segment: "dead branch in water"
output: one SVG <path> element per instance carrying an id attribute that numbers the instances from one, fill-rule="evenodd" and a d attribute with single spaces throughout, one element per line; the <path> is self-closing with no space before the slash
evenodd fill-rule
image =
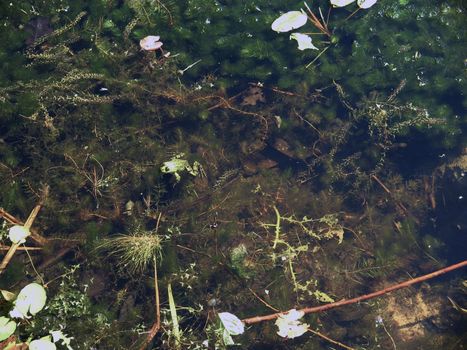
<path id="1" fill-rule="evenodd" d="M 302 311 L 306 314 L 311 313 L 315 313 L 324 311 L 342 306 L 356 303 L 383 295 L 402 288 L 408 287 L 414 284 L 422 282 L 452 271 L 463 267 L 467 266 L 467 259 L 461 262 L 422 276 L 397 284 L 369 294 L 350 299 L 346 299 L 320 306 L 303 308 L 303 309 L 297 311 Z M 268 321 L 276 319 L 280 316 L 287 314 L 287 312 L 282 312 L 261 316 L 257 316 L 241 320 L 244 324 L 253 324 L 265 321 Z"/>

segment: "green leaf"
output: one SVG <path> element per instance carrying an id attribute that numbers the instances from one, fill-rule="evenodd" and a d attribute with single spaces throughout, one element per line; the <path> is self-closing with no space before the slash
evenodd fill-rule
<path id="1" fill-rule="evenodd" d="M 377 1 L 378 0 L 357 0 L 357 4 L 360 8 L 365 9 L 367 9 L 373 6 Z"/>
<path id="2" fill-rule="evenodd" d="M 348 5 L 356 1 L 354 0 L 330 0 L 331 5 L 334 7 L 343 7 Z"/>
<path id="3" fill-rule="evenodd" d="M 282 15 L 273 22 L 271 26 L 272 30 L 279 32 L 287 32 L 301 27 L 306 24 L 308 18 L 306 14 L 300 11 L 291 11 Z"/>
<path id="4" fill-rule="evenodd" d="M 230 335 L 239 335 L 244 333 L 244 325 L 242 321 L 236 316 L 233 314 L 227 312 L 223 312 L 218 314 L 219 317 L 224 327 Z"/>
<path id="5" fill-rule="evenodd" d="M 13 225 L 9 230 L 9 238 L 12 242 L 16 244 L 20 243 L 24 243 L 26 238 L 30 235 L 30 233 L 29 229 L 21 225 Z"/>
<path id="6" fill-rule="evenodd" d="M 278 328 L 277 334 L 282 337 L 290 339 L 293 338 L 298 337 L 302 335 L 307 332 L 309 325 L 298 320 L 305 315 L 303 311 L 297 311 L 296 309 L 292 309 L 285 313 L 280 315 L 276 320 L 275 324 Z"/>
<path id="7" fill-rule="evenodd" d="M 56 346 L 51 340 L 51 336 L 47 336 L 40 339 L 34 340 L 29 344 L 29 350 L 56 350 Z"/>
<path id="8" fill-rule="evenodd" d="M 6 301 L 12 301 L 16 299 L 16 294 L 13 293 L 6 290 L 0 290 L 1 293 L 3 297 Z"/>
<path id="9" fill-rule="evenodd" d="M 318 50 L 318 48 L 312 44 L 312 38 L 308 35 L 300 33 L 293 33 L 290 35 L 290 39 L 296 40 L 298 44 L 298 49 L 300 50 L 311 49 Z"/>
<path id="10" fill-rule="evenodd" d="M 32 315 L 34 315 L 43 309 L 45 305 L 47 297 L 44 287 L 36 283 L 31 283 L 22 289 L 14 303 L 15 305 L 14 309 L 10 312 L 10 316 L 14 317 L 23 318 L 27 318 L 29 313 Z"/>
<path id="11" fill-rule="evenodd" d="M 12 335 L 15 332 L 16 328 L 16 323 L 10 319 L 6 317 L 2 316 L 1 318 L 0 316 L 0 341 L 2 341 L 6 339 Z"/>
<path id="12" fill-rule="evenodd" d="M 170 312 L 172 320 L 172 328 L 173 332 L 176 342 L 176 344 L 180 344 L 181 339 L 181 335 L 179 326 L 177 313 L 176 311 L 176 307 L 172 291 L 172 288 L 170 282 L 168 285 L 168 292 L 169 304 Z"/>
<path id="13" fill-rule="evenodd" d="M 318 301 L 326 303 L 331 303 L 335 301 L 333 298 L 332 298 L 327 294 L 321 291 L 317 290 L 313 292 L 313 294 Z"/>

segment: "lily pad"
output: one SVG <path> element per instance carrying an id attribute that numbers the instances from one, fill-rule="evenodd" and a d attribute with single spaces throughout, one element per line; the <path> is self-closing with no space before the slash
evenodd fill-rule
<path id="1" fill-rule="evenodd" d="M 330 0 L 331 5 L 334 7 L 343 7 L 348 5 L 356 1 L 354 0 Z"/>
<path id="2" fill-rule="evenodd" d="M 16 298 L 16 294 L 13 293 L 6 290 L 0 290 L 0 292 L 5 300 L 8 301 L 14 301 Z"/>
<path id="3" fill-rule="evenodd" d="M 10 313 L 10 317 L 27 318 L 29 314 L 34 315 L 41 311 L 45 305 L 47 299 L 46 294 L 44 287 L 36 283 L 31 283 L 22 289 L 14 303 L 15 307 Z"/>
<path id="4" fill-rule="evenodd" d="M 279 32 L 287 32 L 301 27 L 306 24 L 308 18 L 306 14 L 300 11 L 291 11 L 282 15 L 273 22 L 271 26 L 272 30 Z"/>
<path id="5" fill-rule="evenodd" d="M 375 4 L 376 4 L 377 0 L 357 0 L 357 4 L 360 8 L 365 9 L 367 9 L 371 7 Z"/>
<path id="6" fill-rule="evenodd" d="M 9 238 L 12 242 L 16 244 L 20 243 L 24 243 L 26 238 L 30 235 L 30 233 L 29 229 L 21 225 L 13 225 L 9 230 Z"/>
<path id="7" fill-rule="evenodd" d="M 227 312 L 223 312 L 218 314 L 219 317 L 224 327 L 230 335 L 239 335 L 244 333 L 244 325 L 242 321 L 236 316 L 233 314 Z"/>
<path id="8" fill-rule="evenodd" d="M 318 48 L 312 44 L 312 39 L 309 35 L 300 33 L 293 33 L 290 35 L 290 39 L 296 40 L 298 44 L 298 49 L 301 50 L 311 49 L 318 50 Z"/>
<path id="9" fill-rule="evenodd" d="M 16 323 L 10 319 L 6 317 L 2 316 L 1 318 L 0 316 L 0 341 L 2 341 L 6 339 L 12 335 L 15 332 L 16 328 Z"/>
<path id="10" fill-rule="evenodd" d="M 46 337 L 40 339 L 34 340 L 29 344 L 29 350 L 56 350 L 56 345 L 51 341 L 50 336 L 46 336 Z"/>
<path id="11" fill-rule="evenodd" d="M 305 323 L 300 322 L 299 319 L 304 316 L 304 311 L 297 311 L 296 309 L 292 309 L 286 313 L 279 316 L 275 323 L 278 328 L 277 334 L 282 337 L 290 339 L 298 337 L 302 335 L 308 331 L 309 325 Z"/>

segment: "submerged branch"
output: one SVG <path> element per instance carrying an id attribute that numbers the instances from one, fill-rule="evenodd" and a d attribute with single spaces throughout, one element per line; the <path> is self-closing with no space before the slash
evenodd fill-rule
<path id="1" fill-rule="evenodd" d="M 383 295 L 396 290 L 411 286 L 411 285 L 425 281 L 460 268 L 467 266 L 467 259 L 461 262 L 422 276 L 394 285 L 378 291 L 351 299 L 346 299 L 320 306 L 304 308 L 298 311 L 303 312 L 306 314 L 320 312 L 342 306 L 356 303 Z M 279 313 L 276 313 L 263 316 L 257 316 L 241 320 L 244 324 L 253 324 L 265 321 L 268 321 L 276 319 L 280 316 L 287 314 L 287 312 L 283 312 Z"/>

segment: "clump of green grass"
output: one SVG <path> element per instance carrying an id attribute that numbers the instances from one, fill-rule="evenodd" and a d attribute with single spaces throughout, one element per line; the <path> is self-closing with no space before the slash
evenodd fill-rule
<path id="1" fill-rule="evenodd" d="M 137 274 L 145 271 L 150 263 L 158 260 L 156 259 L 161 257 L 161 237 L 154 231 L 147 231 L 138 226 L 139 227 L 134 228 L 130 234 L 120 234 L 110 238 L 104 239 L 102 243 L 98 246 L 98 249 L 109 251 L 108 257 L 112 257 L 117 261 L 117 265 L 119 269 L 130 274 Z"/>

